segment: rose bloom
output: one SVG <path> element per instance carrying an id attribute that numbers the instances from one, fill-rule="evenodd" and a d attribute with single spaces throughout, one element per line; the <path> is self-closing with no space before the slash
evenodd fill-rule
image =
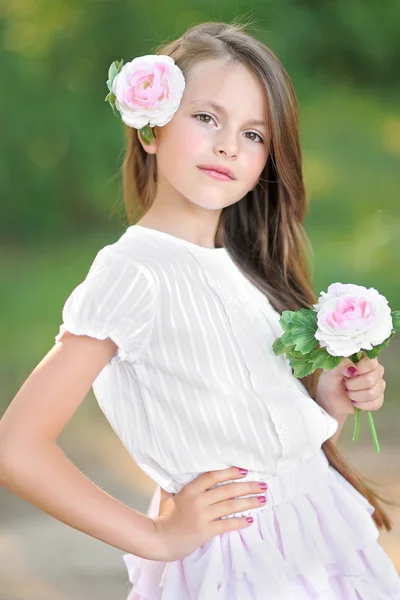
<path id="1" fill-rule="evenodd" d="M 116 99 L 115 103 L 123 121 L 127 125 L 139 129 L 149 124 L 151 127 L 164 125 L 171 120 L 180 103 L 185 86 L 185 81 L 182 71 L 176 66 L 174 61 L 171 57 L 163 55 L 146 55 L 135 59 L 124 65 L 113 81 L 112 88 Z"/>
<path id="2" fill-rule="evenodd" d="M 387 299 L 375 289 L 357 285 L 336 283 L 329 286 L 327 293 L 323 292 L 314 307 L 317 313 L 317 320 L 318 328 L 315 335 L 316 339 L 320 341 L 320 346 L 326 348 L 327 352 L 334 356 L 347 357 L 362 350 L 369 350 L 385 341 L 391 334 L 393 325 L 390 308 Z"/>

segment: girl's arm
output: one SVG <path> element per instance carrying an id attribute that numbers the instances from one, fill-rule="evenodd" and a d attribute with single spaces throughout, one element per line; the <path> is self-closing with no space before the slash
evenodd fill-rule
<path id="1" fill-rule="evenodd" d="M 343 427 L 348 415 L 344 413 L 338 414 L 331 409 L 333 408 L 325 403 L 324 399 L 324 395 L 318 392 L 318 383 L 323 370 L 321 369 L 316 369 L 315 373 L 300 379 L 300 380 L 316 403 L 320 405 L 327 413 L 338 421 L 339 425 L 337 430 L 333 436 L 329 438 L 332 443 L 336 445 Z"/>
<path id="2" fill-rule="evenodd" d="M 331 416 L 337 420 L 339 424 L 337 431 L 334 434 L 331 438 L 329 438 L 331 442 L 332 442 L 335 446 L 340 436 L 341 431 L 346 420 L 348 415 L 344 414 L 334 415 L 336 414 L 331 414 Z"/>
<path id="3" fill-rule="evenodd" d="M 99 488 L 73 465 L 57 445 L 57 438 L 86 395 L 97 376 L 117 350 L 117 346 L 110 339 L 100 340 L 87 336 L 78 336 L 65 332 L 60 342 L 55 345 L 33 371 L 18 392 L 0 422 L 0 483 L 48 514 L 74 528 L 121 550 L 145 558 L 170 561 L 184 557 L 216 535 L 248 527 L 252 520 L 245 517 L 221 518 L 259 506 L 260 484 L 254 481 L 232 482 L 248 473 L 234 466 L 201 474 L 165 504 L 165 514 L 152 519 L 128 507 Z M 249 494 L 254 496 L 241 498 Z"/>
<path id="4" fill-rule="evenodd" d="M 94 380 L 116 351 L 116 345 L 110 339 L 100 340 L 85 336 L 77 336 L 65 332 L 61 341 L 53 347 L 33 371 L 18 392 L 0 422 L 0 483 L 50 515 L 70 526 L 124 551 L 143 557 L 155 557 L 158 552 L 158 542 L 153 521 L 112 497 L 91 482 L 65 455 L 55 441 L 88 392 Z"/>

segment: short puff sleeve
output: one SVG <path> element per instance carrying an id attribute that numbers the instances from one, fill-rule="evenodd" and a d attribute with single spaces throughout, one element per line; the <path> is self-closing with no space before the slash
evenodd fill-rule
<path id="1" fill-rule="evenodd" d="M 157 301 L 157 287 L 153 276 L 147 267 L 130 256 L 116 253 L 112 246 L 105 246 L 96 256 L 84 281 L 75 288 L 65 302 L 62 312 L 63 323 L 54 341 L 59 342 L 65 330 L 76 335 L 85 335 L 99 339 L 111 338 L 119 348 L 108 364 L 121 360 L 133 362 L 138 358 L 152 331 Z"/>

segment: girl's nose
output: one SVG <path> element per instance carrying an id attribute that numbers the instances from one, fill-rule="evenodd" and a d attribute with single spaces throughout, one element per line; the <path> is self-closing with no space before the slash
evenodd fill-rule
<path id="1" fill-rule="evenodd" d="M 226 156 L 230 158 L 236 158 L 237 154 L 237 151 L 232 149 L 218 149 L 218 150 L 217 154 Z"/>
<path id="2" fill-rule="evenodd" d="M 219 156 L 223 155 L 229 158 L 236 158 L 238 154 L 238 145 L 236 140 L 233 135 L 225 136 L 226 137 L 221 136 L 215 143 L 215 153 Z"/>

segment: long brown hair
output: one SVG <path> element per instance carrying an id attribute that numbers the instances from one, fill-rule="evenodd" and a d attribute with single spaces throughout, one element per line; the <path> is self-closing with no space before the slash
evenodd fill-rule
<path id="1" fill-rule="evenodd" d="M 312 257 L 312 249 L 302 225 L 308 204 L 302 175 L 302 156 L 299 135 L 297 99 L 290 79 L 284 67 L 270 49 L 247 32 L 244 25 L 213 22 L 206 22 L 191 28 L 178 39 L 158 48 L 157 53 L 171 56 L 185 75 L 196 62 L 222 57 L 243 64 L 259 79 L 265 91 L 267 102 L 267 119 L 270 143 L 269 156 L 257 186 L 238 202 L 222 210 L 215 240 L 216 247 L 225 246 L 232 258 L 247 276 L 268 298 L 277 311 L 311 308 L 317 301 L 311 284 L 308 259 Z M 138 139 L 136 130 L 126 126 L 127 149 L 123 167 L 124 200 L 128 219 L 131 223 L 135 196 L 144 212 L 149 209 L 155 196 L 157 183 L 156 157 L 145 152 Z M 366 484 L 346 462 L 336 447 L 329 439 L 321 445 L 330 464 L 346 478 L 375 508 L 373 518 L 378 528 L 392 529 L 391 520 L 378 501 L 393 504 L 382 498 Z M 319 371 L 302 380 L 314 400 Z"/>

